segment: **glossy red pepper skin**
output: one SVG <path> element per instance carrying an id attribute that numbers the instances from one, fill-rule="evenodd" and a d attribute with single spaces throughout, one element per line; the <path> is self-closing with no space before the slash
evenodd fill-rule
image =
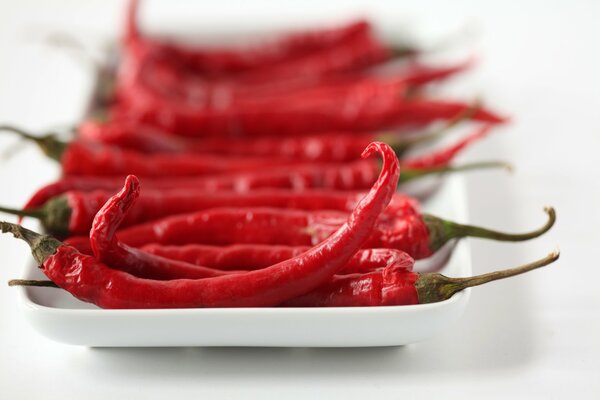
<path id="1" fill-rule="evenodd" d="M 154 53 L 149 53 L 137 60 L 125 59 L 117 80 L 117 97 L 121 102 L 138 101 L 138 91 L 146 91 L 149 97 L 154 93 L 162 98 L 208 109 L 220 109 L 247 104 L 253 104 L 269 102 L 276 104 L 284 99 L 289 100 L 290 96 L 307 98 L 326 95 L 338 97 L 352 94 L 357 87 L 373 85 L 396 85 L 402 91 L 404 85 L 418 86 L 447 78 L 466 69 L 471 65 L 470 61 L 442 67 L 431 67 L 415 64 L 400 69 L 391 73 L 375 75 L 364 72 L 346 72 L 333 75 L 313 76 L 295 73 L 286 79 L 267 79 L 248 81 L 240 77 L 234 78 L 212 79 L 183 70 L 166 59 L 159 57 Z"/>
<path id="2" fill-rule="evenodd" d="M 207 138 L 185 138 L 170 134 L 153 127 L 125 120 L 118 120 L 110 123 L 100 123 L 93 121 L 86 121 L 79 126 L 78 134 L 81 139 L 134 150 L 150 154 L 156 153 L 177 154 L 216 154 L 232 156 L 242 156 L 279 158 L 325 162 L 339 162 L 356 160 L 366 145 L 382 135 L 373 133 L 329 132 L 311 135 L 292 137 L 275 137 L 241 138 L 236 139 L 215 137 Z"/>
<path id="3" fill-rule="evenodd" d="M 365 34 L 371 29 L 367 21 L 359 20 L 337 27 L 326 29 L 317 29 L 283 35 L 275 39 L 248 47 L 236 48 L 190 48 L 141 35 L 137 26 L 136 17 L 139 4 L 138 0 L 131 0 L 128 8 L 126 29 L 124 41 L 127 46 L 148 47 L 153 51 L 166 54 L 195 72 L 213 76 L 236 74 L 266 67 L 297 58 L 303 55 L 316 50 L 326 49 L 344 42 L 356 36 Z"/>
<path id="4" fill-rule="evenodd" d="M 151 243 L 167 245 L 182 245 L 194 243 L 219 245 L 240 244 L 258 244 L 300 246 L 312 246 L 328 238 L 343 224 L 347 217 L 347 213 L 336 211 L 312 211 L 265 208 L 217 208 L 190 214 L 177 215 L 125 228 L 118 232 L 119 240 L 132 247 L 138 247 Z M 400 209 L 396 212 L 390 207 L 380 216 L 363 248 L 389 248 L 403 251 L 416 259 L 426 258 L 434 253 L 429 246 L 429 232 L 421 214 Z M 79 247 L 83 252 L 86 248 L 85 241 L 75 237 L 65 241 Z"/>
<path id="5" fill-rule="evenodd" d="M 217 246 L 197 244 L 192 244 L 181 246 L 168 246 L 156 244 L 148 244 L 140 248 L 146 252 L 170 259 L 182 261 L 197 265 L 223 270 L 241 269 L 248 270 L 260 269 L 296 256 L 308 250 L 308 246 L 258 245 L 237 244 L 226 246 Z M 408 270 L 412 269 L 414 261 L 409 255 L 401 251 L 393 249 L 378 249 L 360 249 L 338 274 L 364 273 L 385 267 L 391 264 L 401 265 Z"/>
<path id="6" fill-rule="evenodd" d="M 349 192 L 320 190 L 296 191 L 272 189 L 266 189 L 240 193 L 229 191 L 223 191 L 211 192 L 192 189 L 188 190 L 171 190 L 167 191 L 149 190 L 143 192 L 133 207 L 129 210 L 121 224 L 122 227 L 133 225 L 165 217 L 170 215 L 183 214 L 218 207 L 263 207 L 286 208 L 310 210 L 337 210 L 350 212 L 362 197 L 365 192 Z M 89 192 L 71 191 L 64 194 L 71 209 L 68 226 L 71 235 L 82 234 L 87 234 L 92 226 L 92 221 L 100 209 L 114 193 L 110 191 L 95 191 Z M 419 208 L 417 200 L 397 192 L 391 200 L 395 207 L 404 207 L 408 210 Z"/>
<path id="7" fill-rule="evenodd" d="M 227 190 L 242 192 L 262 188 L 272 188 L 302 190 L 311 188 L 316 189 L 349 190 L 367 190 L 374 182 L 378 173 L 378 165 L 370 160 L 360 160 L 352 163 L 342 164 L 308 165 L 296 168 L 282 168 L 259 171 L 221 175 L 214 177 L 156 179 L 144 178 L 144 187 L 153 190 L 206 190 L 210 191 Z M 120 176 L 109 177 L 95 176 L 67 176 L 60 180 L 47 185 L 38 190 L 26 204 L 24 208 L 34 208 L 42 205 L 52 198 L 70 190 L 90 191 L 99 189 L 103 190 L 116 191 L 121 187 L 124 177 Z"/>
<path id="8" fill-rule="evenodd" d="M 411 305 L 419 304 L 418 292 L 415 286 L 419 274 L 407 270 L 401 265 L 392 265 L 381 270 L 358 274 L 335 276 L 328 282 L 306 294 L 284 302 L 279 306 L 288 307 L 347 307 L 380 306 Z"/>
<path id="9" fill-rule="evenodd" d="M 279 159 L 243 158 L 214 156 L 206 154 L 200 155 L 168 155 L 158 154 L 148 155 L 135 151 L 122 149 L 118 147 L 85 143 L 74 141 L 69 143 L 62 155 L 61 160 L 62 171 L 64 175 L 122 176 L 124 174 L 131 173 L 146 177 L 177 177 L 196 176 L 256 170 L 268 167 L 295 166 L 297 162 Z"/>
<path id="10" fill-rule="evenodd" d="M 149 90 L 139 87 L 132 91 L 132 98 L 116 107 L 118 115 L 119 109 L 142 123 L 147 123 L 177 134 L 194 137 L 216 136 L 253 137 L 264 135 L 294 135 L 328 131 L 374 131 L 412 124 L 425 124 L 442 119 L 449 120 L 469 109 L 470 104 L 420 99 L 411 100 L 403 99 L 401 94 L 407 85 L 393 84 L 370 83 L 356 85 L 350 90 L 345 90 L 343 96 L 333 91 L 321 96 L 299 96 L 288 99 L 278 99 L 276 108 L 272 101 L 241 104 L 226 106 L 222 109 L 208 109 L 203 106 L 192 106 L 184 102 L 166 101 Z M 472 119 L 490 123 L 500 123 L 505 120 L 484 109 L 480 109 L 472 115 Z"/>
<path id="11" fill-rule="evenodd" d="M 310 248 L 287 248 L 287 252 L 282 247 L 276 251 L 246 247 L 247 252 L 238 253 L 232 257 L 230 247 L 227 253 L 221 252 L 218 256 L 213 252 L 212 261 L 220 258 L 221 262 L 211 262 L 211 255 L 203 254 L 205 263 L 193 264 L 181 259 L 176 259 L 128 246 L 119 241 L 115 235 L 122 221 L 132 208 L 139 197 L 139 182 L 135 176 L 130 176 L 126 179 L 124 188 L 108 200 L 98 212 L 94 220 L 90 233 L 90 244 L 95 257 L 106 264 L 140 277 L 163 280 L 168 279 L 196 279 L 224 275 L 230 272 L 222 271 L 223 259 L 229 260 L 228 268 L 246 269 L 238 265 L 250 265 L 252 270 L 263 268 L 296 257 Z M 391 251 L 387 249 L 371 249 L 354 255 L 345 266 L 341 269 L 340 273 L 356 270 L 383 268 L 391 263 L 406 265 L 411 267 L 414 260 L 405 253 Z M 240 255 L 251 256 L 244 260 L 240 260 Z"/>
<path id="12" fill-rule="evenodd" d="M 395 190 L 399 173 L 399 165 L 392 150 L 383 144 L 373 144 L 366 149 L 365 156 L 378 149 L 384 157 L 384 166 L 379 180 L 351 214 L 347 222 L 329 239 L 299 256 L 263 269 L 242 274 L 232 274 L 218 277 L 192 280 L 184 279 L 169 281 L 159 281 L 136 278 L 124 272 L 110 269 L 92 257 L 80 254 L 74 247 L 59 245 L 55 253 L 43 260 L 42 270 L 55 283 L 80 299 L 94 303 L 103 308 L 174 308 L 197 307 L 248 307 L 273 306 L 308 292 L 327 281 L 348 262 L 368 236 L 379 215 L 385 208 Z"/>
<path id="13" fill-rule="evenodd" d="M 351 190 L 358 191 L 368 189 L 377 176 L 378 166 L 369 160 L 360 160 L 350 163 L 312 165 L 308 164 L 292 168 L 283 167 L 266 171 L 253 171 L 245 173 L 226 174 L 208 178 L 143 179 L 144 187 L 151 190 L 232 191 L 243 193 L 252 190 L 270 188 L 301 190 L 314 189 Z M 83 177 L 69 176 L 47 185 L 38 190 L 26 204 L 25 209 L 40 207 L 52 198 L 71 190 L 82 191 L 105 190 L 114 192 L 120 188 L 123 177 L 107 177 L 89 176 Z M 417 169 L 447 165 L 465 146 L 486 135 L 490 128 L 485 126 L 446 148 L 406 160 L 402 165 Z M 94 208 L 98 205 L 96 200 Z"/>
<path id="14" fill-rule="evenodd" d="M 104 122 L 89 120 L 82 122 L 77 128 L 77 136 L 85 141 L 102 143 L 111 146 L 117 146 L 125 149 L 129 149 L 145 153 L 176 153 L 195 152 L 186 150 L 197 147 L 176 136 L 149 125 L 144 125 L 127 118 L 123 118 Z"/>
<path id="15" fill-rule="evenodd" d="M 139 193 L 139 182 L 135 176 L 129 176 L 122 191 L 109 199 L 97 213 L 90 234 L 90 245 L 94 255 L 97 259 L 112 267 L 139 277 L 161 280 L 180 279 L 198 279 L 226 275 L 233 272 L 226 272 L 204 266 L 199 266 L 182 261 L 169 259 L 132 248 L 119 242 L 115 236 L 116 231 L 125 214 L 129 211 Z"/>

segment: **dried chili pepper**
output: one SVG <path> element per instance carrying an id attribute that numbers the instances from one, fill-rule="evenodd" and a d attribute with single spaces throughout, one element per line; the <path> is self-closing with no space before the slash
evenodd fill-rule
<path id="1" fill-rule="evenodd" d="M 382 174 L 372 189 L 359 204 L 342 227 L 326 241 L 299 256 L 263 269 L 242 274 L 233 274 L 197 280 L 181 279 L 169 281 L 159 281 L 136 278 L 127 273 L 109 268 L 92 257 L 83 255 L 74 248 L 63 244 L 52 237 L 37 234 L 17 225 L 4 222 L 0 223 L 0 231 L 12 233 L 29 244 L 36 260 L 41 266 L 44 273 L 54 282 L 81 300 L 93 303 L 104 308 L 174 308 L 197 307 L 248 307 L 271 306 L 308 292 L 328 280 L 348 262 L 366 239 L 379 214 L 385 209 L 394 192 L 399 174 L 399 165 L 393 151 L 383 144 L 373 143 L 363 153 L 366 157 L 376 151 L 380 152 L 384 159 Z"/>
<path id="2" fill-rule="evenodd" d="M 306 294 L 284 302 L 280 306 L 291 307 L 341 307 L 411 305 L 433 303 L 447 300 L 457 293 L 467 288 L 525 273 L 552 263 L 559 258 L 559 254 L 556 250 L 540 260 L 518 267 L 466 278 L 452 278 L 436 273 L 418 273 L 407 270 L 401 266 L 390 265 L 381 271 L 374 271 L 362 274 L 338 276 L 333 277 L 331 281 Z"/>
<path id="3" fill-rule="evenodd" d="M 194 243 L 223 245 L 232 244 L 262 244 L 300 246 L 311 246 L 321 242 L 337 231 L 347 218 L 347 213 L 336 211 L 313 211 L 264 208 L 217 208 L 189 214 L 176 215 L 122 229 L 118 232 L 119 240 L 130 246 L 139 247 L 149 243 L 155 243 L 167 245 L 180 245 Z M 475 237 L 500 241 L 522 241 L 536 238 L 549 230 L 554 224 L 556 217 L 554 208 L 546 207 L 548 219 L 543 226 L 530 232 L 519 234 L 509 234 L 469 225 L 464 225 L 442 219 L 429 214 L 409 213 L 400 210 L 399 215 L 394 215 L 393 208 L 383 212 L 372 230 L 370 237 L 365 241 L 364 248 L 390 248 L 403 251 L 416 259 L 428 258 L 450 240 L 468 237 Z M 81 243 L 80 251 L 86 251 L 86 239 L 70 238 L 65 242 L 75 245 Z"/>

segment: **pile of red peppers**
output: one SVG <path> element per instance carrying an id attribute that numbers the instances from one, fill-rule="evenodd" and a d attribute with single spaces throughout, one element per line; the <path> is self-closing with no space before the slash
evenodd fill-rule
<path id="1" fill-rule="evenodd" d="M 354 21 L 343 25 L 275 35 L 267 41 L 235 47 L 208 47 L 187 45 L 141 33 L 137 21 L 139 0 L 129 1 L 118 66 L 111 76 L 109 96 L 95 114 L 78 124 L 73 140 L 64 143 L 54 135 L 35 136 L 12 126 L 0 126 L 32 141 L 62 166 L 62 177 L 38 190 L 21 209 L 0 207 L 3 212 L 40 219 L 47 233 L 39 234 L 14 223 L 0 222 L 0 229 L 26 241 L 48 281 L 12 280 L 11 285 L 58 286 L 79 299 L 106 308 L 271 307 L 327 307 L 412 305 L 446 300 L 464 288 L 519 274 L 554 262 L 558 253 L 519 267 L 469 278 L 450 278 L 437 273 L 413 272 L 414 260 L 427 258 L 451 241 L 469 236 L 504 241 L 521 241 L 541 236 L 553 226 L 556 216 L 554 208 L 546 208 L 547 220 L 541 227 L 526 233 L 507 233 L 453 222 L 421 212 L 421 200 L 403 192 L 405 181 L 464 169 L 504 166 L 496 161 L 454 166 L 451 162 L 463 149 L 482 138 L 507 119 L 475 102 L 440 99 L 430 87 L 471 67 L 471 61 L 439 67 L 421 63 L 419 47 L 384 43 L 367 20 Z M 473 125 L 473 130 L 444 148 L 435 144 L 462 123 Z M 436 149 L 416 156 L 410 151 L 425 144 Z"/>

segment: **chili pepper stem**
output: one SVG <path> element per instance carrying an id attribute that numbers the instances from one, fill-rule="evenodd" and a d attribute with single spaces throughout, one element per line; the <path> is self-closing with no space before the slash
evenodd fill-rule
<path id="1" fill-rule="evenodd" d="M 528 272 L 535 269 L 551 264 L 559 258 L 559 251 L 557 250 L 539 260 L 517 267 L 465 278 L 450 278 L 440 274 L 434 273 L 425 273 L 420 275 L 415 284 L 417 291 L 420 304 L 433 303 L 449 299 L 455 294 L 467 288 L 484 284 L 493 281 L 507 278 Z"/>
<path id="2" fill-rule="evenodd" d="M 554 224 L 556 220 L 556 213 L 554 207 L 545 207 L 544 210 L 547 214 L 548 218 L 545 224 L 538 229 L 525 233 L 517 234 L 501 232 L 476 226 L 459 224 L 455 222 L 449 221 L 427 214 L 423 214 L 423 219 L 429 230 L 430 242 L 430 247 L 433 252 L 441 247 L 450 240 L 455 238 L 474 237 L 500 241 L 508 241 L 512 242 L 529 240 L 540 236 L 549 230 Z"/>
<path id="3" fill-rule="evenodd" d="M 30 247 L 34 258 L 38 263 L 40 265 L 51 255 L 55 253 L 58 247 L 62 245 L 62 243 L 53 237 L 46 235 L 42 235 L 25 228 L 19 225 L 7 222 L 0 221 L 0 231 L 4 233 L 12 233 L 14 237 L 25 241 Z"/>
<path id="4" fill-rule="evenodd" d="M 399 183 L 405 183 L 412 180 L 431 175 L 442 174 L 475 170 L 502 168 L 510 172 L 513 170 L 512 165 L 501 161 L 486 161 L 484 162 L 479 162 L 469 163 L 458 166 L 449 166 L 426 168 L 411 169 L 409 168 L 403 168 L 400 176 Z"/>
<path id="5" fill-rule="evenodd" d="M 19 135 L 21 138 L 35 142 L 37 146 L 41 149 L 44 154 L 53 159 L 60 162 L 63 154 L 68 144 L 59 140 L 54 134 L 50 134 L 42 136 L 36 136 L 16 127 L 8 125 L 0 125 L 0 130 L 8 131 Z"/>
<path id="6" fill-rule="evenodd" d="M 412 147 L 416 146 L 436 140 L 443 136 L 453 128 L 470 119 L 481 107 L 481 100 L 477 97 L 473 102 L 471 106 L 460 113 L 453 118 L 449 120 L 442 126 L 425 133 L 411 137 L 406 138 L 398 137 L 393 133 L 384 133 L 378 136 L 378 139 L 390 145 L 396 153 L 399 156 Z"/>
<path id="7" fill-rule="evenodd" d="M 44 219 L 45 214 L 42 208 L 28 209 L 24 210 L 16 209 L 0 206 L 0 212 L 6 213 L 22 217 L 30 217 L 38 219 Z"/>
<path id="8" fill-rule="evenodd" d="M 8 286 L 25 286 L 42 287 L 61 288 L 53 282 L 49 280 L 37 280 L 17 279 L 13 279 L 9 281 L 8 282 Z"/>
<path id="9" fill-rule="evenodd" d="M 49 200 L 43 207 L 21 210 L 0 206 L 0 212 L 16 215 L 20 217 L 30 217 L 38 219 L 47 230 L 55 234 L 69 234 L 69 223 L 72 211 L 66 198 L 60 196 Z"/>

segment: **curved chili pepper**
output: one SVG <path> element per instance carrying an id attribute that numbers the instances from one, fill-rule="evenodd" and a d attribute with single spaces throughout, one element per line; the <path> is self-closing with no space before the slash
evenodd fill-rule
<path id="1" fill-rule="evenodd" d="M 210 255 L 204 254 L 204 260 L 210 262 L 202 264 L 195 264 L 179 259 L 175 259 L 125 245 L 116 238 L 115 234 L 124 218 L 131 209 L 139 197 L 139 182 L 135 176 L 129 176 L 126 180 L 123 189 L 107 201 L 97 214 L 90 232 L 90 244 L 95 257 L 110 266 L 115 266 L 119 269 L 140 277 L 156 279 L 179 279 L 184 278 L 193 279 L 224 275 L 229 272 L 222 272 L 223 259 L 219 263 L 211 262 Z M 362 251 L 360 258 L 355 254 L 351 260 L 343 267 L 340 273 L 370 268 L 380 268 L 392 263 L 412 266 L 413 259 L 405 253 L 399 252 L 392 252 L 386 249 Z M 227 269 L 240 268 L 239 264 L 250 265 L 254 270 L 276 264 L 304 253 L 310 248 L 288 248 L 287 253 L 283 248 L 276 252 L 257 254 L 257 247 L 251 250 L 250 255 L 255 256 L 245 260 L 232 259 L 230 247 L 228 255 L 230 263 Z M 213 252 L 213 262 L 216 257 L 223 257 L 223 253 L 215 257 Z M 232 266 L 239 261 L 238 267 Z"/>
<path id="2" fill-rule="evenodd" d="M 90 233 L 90 245 L 96 258 L 110 266 L 138 277 L 161 280 L 180 279 L 195 279 L 220 276 L 232 273 L 227 271 L 222 271 L 204 266 L 199 266 L 181 261 L 169 259 L 132 248 L 117 241 L 114 234 L 124 216 L 129 210 L 139 194 L 139 182 L 135 176 L 129 176 L 122 191 L 110 198 L 98 212 Z"/>
<path id="3" fill-rule="evenodd" d="M 559 253 L 556 251 L 537 261 L 514 268 L 466 278 L 450 278 L 437 273 L 418 273 L 409 271 L 400 266 L 391 265 L 380 271 L 375 271 L 363 274 L 336 276 L 329 282 L 306 294 L 284 302 L 280 305 L 287 307 L 344 307 L 410 305 L 433 303 L 447 300 L 457 293 L 467 288 L 525 273 L 538 268 L 551 264 L 559 258 Z"/>
<path id="4" fill-rule="evenodd" d="M 170 259 L 177 260 L 221 270 L 241 269 L 248 270 L 260 269 L 296 256 L 310 249 L 306 246 L 260 245 L 237 244 L 226 246 L 217 246 L 197 244 L 192 244 L 180 246 L 167 246 L 153 243 L 142 246 L 141 249 L 149 253 Z M 400 265 L 408 270 L 412 269 L 414 260 L 406 253 L 393 249 L 360 249 L 338 274 L 364 273 L 379 269 L 391 264 Z"/>
<path id="5" fill-rule="evenodd" d="M 405 270 L 402 266 L 391 265 L 382 270 L 374 271 L 362 274 L 336 275 L 328 282 L 305 294 L 283 302 L 278 306 L 287 307 L 353 307 L 376 306 L 398 306 L 434 303 L 447 300 L 464 289 L 515 276 L 546 266 L 556 261 L 559 257 L 559 251 L 554 251 L 542 259 L 517 267 L 466 278 L 452 278 L 436 273 L 416 273 Z M 16 279 L 9 281 L 9 286 L 61 287 L 52 281 L 28 280 Z"/>
<path id="6" fill-rule="evenodd" d="M 217 208 L 190 214 L 177 215 L 137 225 L 123 229 L 118 232 L 119 240 L 132 247 L 139 247 L 149 243 L 155 243 L 167 245 L 181 245 L 194 243 L 222 245 L 233 244 L 259 244 L 301 246 L 311 246 L 321 242 L 329 237 L 342 225 L 347 217 L 347 213 L 336 211 L 312 211 L 265 208 Z M 543 226 L 530 232 L 519 234 L 509 234 L 469 225 L 464 225 L 442 219 L 429 214 L 409 213 L 395 216 L 392 209 L 381 214 L 363 248 L 390 248 L 404 251 L 415 259 L 422 259 L 430 256 L 450 240 L 471 237 L 500 241 L 523 241 L 538 237 L 549 230 L 554 224 L 556 217 L 554 209 L 548 206 L 545 210 L 549 218 Z M 85 238 L 72 237 L 65 241 L 85 251 L 88 246 Z"/>
<path id="7" fill-rule="evenodd" d="M 358 205 L 344 225 L 330 238 L 299 256 L 260 270 L 196 280 L 181 279 L 169 281 L 159 281 L 136 278 L 127 273 L 109 268 L 92 257 L 83 255 L 74 248 L 65 245 L 53 238 L 36 234 L 17 225 L 0 222 L 0 230 L 13 233 L 16 237 L 23 239 L 31 246 L 35 258 L 42 267 L 43 272 L 54 282 L 81 300 L 93 303 L 104 308 L 173 308 L 196 307 L 247 307 L 272 306 L 310 291 L 328 280 L 347 263 L 367 238 L 380 213 L 385 209 L 394 192 L 399 174 L 399 164 L 392 150 L 381 143 L 372 143 L 364 152 L 365 157 L 378 150 L 384 158 L 383 167 L 380 177 L 372 189 Z"/>
<path id="8" fill-rule="evenodd" d="M 175 189 L 167 191 L 149 190 L 144 192 L 124 218 L 121 227 L 128 226 L 168 216 L 219 207 L 266 207 L 316 210 L 323 209 L 338 210 L 350 212 L 362 197 L 364 192 L 317 190 L 297 191 L 273 189 L 255 190 L 243 193 L 230 191 L 182 190 Z M 0 211 L 39 219 L 46 230 L 54 234 L 65 235 L 87 234 L 98 211 L 115 192 L 97 190 L 88 192 L 80 191 L 70 191 L 51 199 L 41 207 L 16 210 L 0 206 Z M 392 203 L 396 211 L 403 207 L 408 212 L 418 208 L 418 201 L 408 196 L 396 193 L 393 198 Z"/>

